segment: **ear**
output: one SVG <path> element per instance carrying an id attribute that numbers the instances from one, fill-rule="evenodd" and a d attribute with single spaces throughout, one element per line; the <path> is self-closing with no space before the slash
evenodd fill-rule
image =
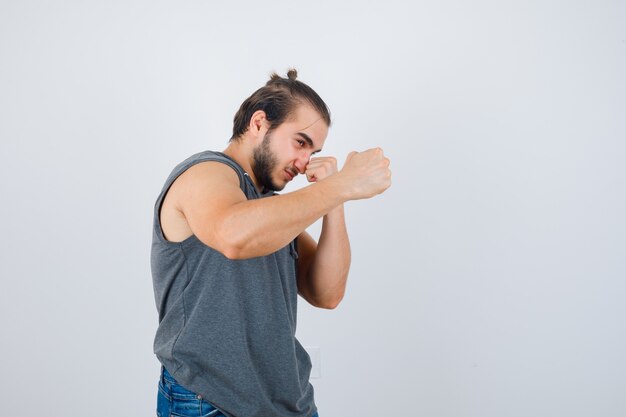
<path id="1" fill-rule="evenodd" d="M 251 134 L 255 139 L 264 137 L 266 132 L 269 130 L 270 124 L 266 117 L 266 113 L 262 110 L 257 110 L 252 116 L 249 123 L 248 129 Z"/>

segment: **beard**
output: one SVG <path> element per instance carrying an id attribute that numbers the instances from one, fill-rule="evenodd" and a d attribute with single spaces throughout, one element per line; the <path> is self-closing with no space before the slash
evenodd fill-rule
<path id="1" fill-rule="evenodd" d="M 272 178 L 272 173 L 278 164 L 277 158 L 270 148 L 271 135 L 268 133 L 264 138 L 261 144 L 254 149 L 253 154 L 253 159 L 252 170 L 260 186 L 262 186 L 264 192 L 269 190 L 274 191 L 281 191 L 284 187 L 280 187 L 275 184 Z"/>

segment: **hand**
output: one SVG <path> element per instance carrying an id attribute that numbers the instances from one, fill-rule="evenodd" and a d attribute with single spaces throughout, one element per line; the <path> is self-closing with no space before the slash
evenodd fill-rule
<path id="1" fill-rule="evenodd" d="M 305 170 L 306 177 L 309 182 L 315 182 L 323 179 L 338 172 L 337 166 L 337 162 L 336 158 L 330 156 L 328 157 L 316 157 L 311 159 Z"/>
<path id="2" fill-rule="evenodd" d="M 338 176 L 341 180 L 346 188 L 351 199 L 355 200 L 358 199 L 370 198 L 385 191 L 391 184 L 391 172 L 389 168 L 390 163 L 389 159 L 385 157 L 382 148 L 374 148 L 361 152 L 351 152 L 347 157 L 343 167 Z"/>

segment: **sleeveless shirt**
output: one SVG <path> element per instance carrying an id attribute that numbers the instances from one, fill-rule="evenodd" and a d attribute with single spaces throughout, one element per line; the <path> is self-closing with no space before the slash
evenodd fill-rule
<path id="1" fill-rule="evenodd" d="M 151 259 L 152 278 L 159 322 L 154 341 L 154 352 L 161 363 L 181 385 L 200 395 L 229 417 L 310 417 L 316 413 L 313 387 L 309 381 L 311 366 L 310 357 L 296 338 L 297 296 L 296 272 L 297 252 L 296 240 L 270 255 L 233 261 L 202 242 L 194 235 L 181 242 L 167 242 L 162 231 L 159 216 L 164 197 L 174 181 L 191 166 L 206 161 L 216 161 L 230 166 L 238 175 L 241 188 L 247 199 L 270 198 L 276 193 L 259 193 L 247 173 L 231 158 L 220 152 L 205 151 L 196 154 L 177 165 L 167 179 L 155 203 Z"/>

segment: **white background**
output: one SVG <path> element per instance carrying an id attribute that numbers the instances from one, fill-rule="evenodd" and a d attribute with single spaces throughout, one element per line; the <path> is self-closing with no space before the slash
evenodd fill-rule
<path id="1" fill-rule="evenodd" d="M 349 151 L 381 146 L 392 161 L 393 187 L 379 198 L 345 205 L 354 258 L 346 298 L 335 311 L 318 310 L 300 300 L 299 340 L 321 349 L 322 378 L 312 380 L 321 417 L 394 416 L 453 417 L 626 416 L 626 3 L 622 1 L 471 1 L 232 2 L 229 6 L 207 1 L 5 1 L 0 2 L 0 168 L 2 236 L 0 240 L 0 391 L 2 416 L 154 416 L 159 365 L 151 350 L 157 322 L 149 265 L 152 207 L 164 180 L 177 162 L 204 149 L 224 150 L 231 133 L 232 118 L 242 100 L 266 82 L 273 69 L 284 74 L 290 66 L 329 103 L 334 121 L 322 155 L 335 155 L 342 162 Z M 309 230 L 319 234 L 319 223 Z"/>

